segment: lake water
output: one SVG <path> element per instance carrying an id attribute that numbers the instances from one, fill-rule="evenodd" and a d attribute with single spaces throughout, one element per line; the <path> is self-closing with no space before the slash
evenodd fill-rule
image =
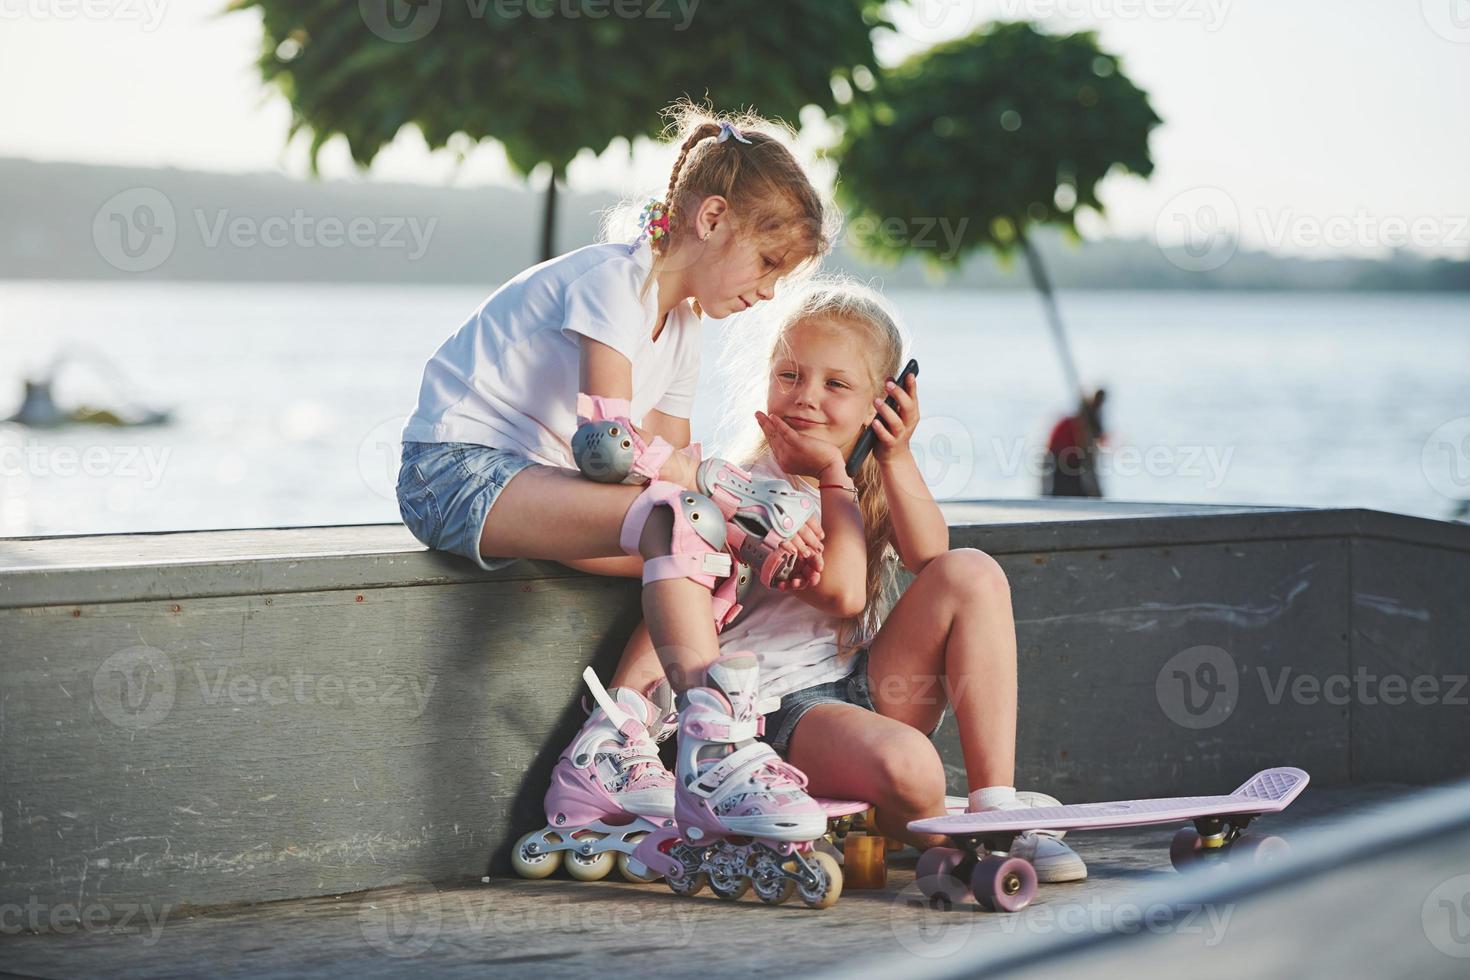
<path id="1" fill-rule="evenodd" d="M 323 285 L 0 282 L 0 418 L 19 404 L 22 378 L 65 349 L 94 359 L 67 369 L 57 393 L 96 403 L 122 393 L 175 410 L 168 426 L 128 430 L 81 427 L 42 432 L 0 423 L 0 536 L 117 531 L 368 523 L 398 520 L 393 494 L 398 429 L 413 406 L 424 361 L 485 295 L 481 288 Z M 1470 492 L 1470 297 L 1442 295 L 1076 292 L 1061 297 L 1064 314 L 1083 377 L 1108 386 L 1110 442 L 1102 478 L 1109 496 L 1128 500 L 1365 507 L 1445 519 Z M 1038 301 L 1031 293 L 892 291 L 914 335 L 925 421 L 914 443 L 937 497 L 1035 497 L 1041 479 L 1036 459 L 1052 424 L 1070 401 Z M 734 329 L 706 322 L 706 377 L 694 413 L 695 437 L 709 443 L 721 394 L 717 358 Z"/>

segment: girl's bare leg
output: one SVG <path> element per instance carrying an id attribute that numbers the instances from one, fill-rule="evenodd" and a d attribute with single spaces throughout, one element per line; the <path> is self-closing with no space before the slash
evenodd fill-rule
<path id="1" fill-rule="evenodd" d="M 913 834 L 905 827 L 909 821 L 944 815 L 945 771 L 935 747 L 922 732 L 904 723 L 854 705 L 820 704 L 801 716 L 787 752 L 788 760 L 807 775 L 810 795 L 869 801 L 876 807 L 878 828 L 883 835 L 923 849 L 945 843 L 943 836 Z"/>
<path id="2" fill-rule="evenodd" d="M 957 549 L 934 558 L 923 568 L 893 608 L 870 648 L 868 667 L 870 689 L 878 712 L 923 732 L 932 731 L 947 700 L 954 707 L 970 789 L 1013 784 L 1017 705 L 1017 664 L 1016 639 L 1009 586 L 1001 567 L 989 555 L 974 549 Z"/>
<path id="3" fill-rule="evenodd" d="M 646 623 L 640 622 L 629 639 L 613 676 L 610 687 L 629 687 L 644 693 L 657 682 L 665 678 L 664 670 L 657 655 L 656 649 L 649 635 Z"/>
<path id="4" fill-rule="evenodd" d="M 644 491 L 640 486 L 596 483 L 573 470 L 537 465 L 523 470 L 510 479 L 491 508 L 483 528 L 480 543 L 481 554 L 490 557 L 516 557 L 562 561 L 626 556 L 618 541 L 623 521 L 634 500 Z"/>

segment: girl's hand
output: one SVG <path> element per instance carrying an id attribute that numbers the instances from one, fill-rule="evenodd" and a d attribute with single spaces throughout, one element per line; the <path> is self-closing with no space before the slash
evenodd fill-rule
<path id="1" fill-rule="evenodd" d="M 876 399 L 877 414 L 874 426 L 876 441 L 873 451 L 875 457 L 881 462 L 887 462 L 897 459 L 910 452 L 909 442 L 920 419 L 920 412 L 916 393 L 917 375 L 912 375 L 906 379 L 906 388 L 899 388 L 891 378 L 885 384 L 885 392 Z M 893 396 L 897 409 L 888 407 L 885 399 Z"/>
<path id="2" fill-rule="evenodd" d="M 776 461 L 787 473 L 804 476 L 818 476 L 835 461 L 841 467 L 844 463 L 839 447 L 799 432 L 782 419 L 758 411 L 754 413 L 766 437 Z"/>
<path id="3" fill-rule="evenodd" d="M 786 580 L 774 584 L 777 591 L 792 592 L 816 586 L 820 580 L 822 563 L 821 555 L 819 553 L 807 558 L 799 558 L 790 575 Z"/>

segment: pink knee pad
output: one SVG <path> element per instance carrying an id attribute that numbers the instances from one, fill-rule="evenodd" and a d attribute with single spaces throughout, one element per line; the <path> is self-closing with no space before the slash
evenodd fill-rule
<path id="1" fill-rule="evenodd" d="M 701 494 L 668 481 L 653 481 L 629 508 L 620 532 L 620 545 L 627 554 L 640 555 L 640 536 L 655 506 L 668 506 L 674 517 L 670 554 L 644 560 L 643 584 L 668 578 L 686 577 L 713 590 L 718 579 L 731 576 L 733 559 L 726 551 L 726 527 L 723 515 L 713 501 Z"/>

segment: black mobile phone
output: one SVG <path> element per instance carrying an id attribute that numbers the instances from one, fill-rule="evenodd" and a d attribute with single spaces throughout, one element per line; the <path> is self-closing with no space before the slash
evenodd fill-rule
<path id="1" fill-rule="evenodd" d="M 864 461 L 877 443 L 873 425 L 860 437 L 846 463 L 845 471 L 849 477 L 854 477 Z M 910 359 L 896 380 L 898 388 L 905 387 L 907 379 L 918 374 L 919 368 L 917 359 Z M 888 406 L 896 409 L 897 403 L 891 394 L 885 401 Z M 874 427 L 878 423 L 875 418 Z"/>

